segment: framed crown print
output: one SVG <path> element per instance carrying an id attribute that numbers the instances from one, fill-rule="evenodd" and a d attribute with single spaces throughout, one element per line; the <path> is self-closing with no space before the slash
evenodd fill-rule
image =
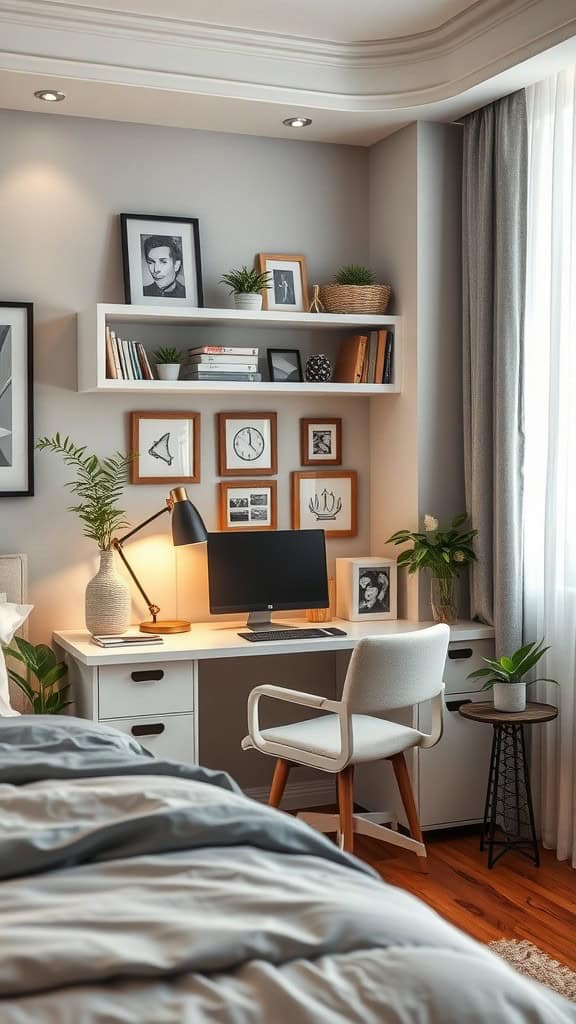
<path id="1" fill-rule="evenodd" d="M 217 418 L 218 428 L 219 476 L 275 475 L 277 471 L 277 418 L 275 412 L 239 412 L 220 413 Z"/>
<path id="2" fill-rule="evenodd" d="M 354 537 L 357 533 L 357 473 L 353 471 L 325 470 L 292 472 L 292 529 L 324 529 L 327 538 Z"/>
<path id="3" fill-rule="evenodd" d="M 219 526 L 222 531 L 263 530 L 275 530 L 277 526 L 277 480 L 242 480 L 240 481 L 224 481 L 219 484 Z"/>
<path id="4" fill-rule="evenodd" d="M 34 445 L 33 424 L 33 307 L 31 303 L 11 302 L 0 302 L 0 497 L 21 497 L 34 495 L 33 468 L 33 449 Z"/>
<path id="5" fill-rule="evenodd" d="M 133 454 L 130 482 L 134 484 L 161 484 L 196 483 L 200 482 L 200 414 L 193 412 L 146 412 L 131 413 L 131 450 Z"/>

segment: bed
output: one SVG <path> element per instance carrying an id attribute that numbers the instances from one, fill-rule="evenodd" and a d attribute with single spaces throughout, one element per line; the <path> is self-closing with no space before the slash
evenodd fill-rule
<path id="1" fill-rule="evenodd" d="M 493 954 L 453 928 L 415 898 L 382 882 L 371 870 L 296 819 L 245 798 L 227 774 L 153 758 L 135 740 L 104 725 L 67 717 L 24 716 L 0 719 L 0 1019 L 3 1024 L 185 1024 L 285 1024 L 381 1024 L 478 1024 L 575 1024 L 576 1008 L 551 992 L 519 976 Z"/>

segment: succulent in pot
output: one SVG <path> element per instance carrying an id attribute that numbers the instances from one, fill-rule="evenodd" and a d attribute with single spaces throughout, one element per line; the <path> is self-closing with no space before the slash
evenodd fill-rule
<path id="1" fill-rule="evenodd" d="M 336 313 L 373 313 L 380 314 L 384 313 L 390 300 L 391 290 L 390 286 L 378 283 L 374 272 L 368 267 L 357 264 L 346 264 L 339 269 L 335 275 L 332 283 L 320 286 L 319 295 L 320 301 L 327 312 Z"/>
<path id="2" fill-rule="evenodd" d="M 545 681 L 558 685 L 556 680 L 544 677 L 528 681 L 524 677 L 540 660 L 549 648 L 544 646 L 544 639 L 539 642 L 531 642 L 520 648 L 509 657 L 504 655 L 498 659 L 482 659 L 488 667 L 469 673 L 468 678 L 475 679 L 487 678 L 482 689 L 493 689 L 493 698 L 495 710 L 511 713 L 524 711 L 526 706 L 526 686 L 536 682 Z"/>
<path id="3" fill-rule="evenodd" d="M 177 380 L 179 376 L 182 359 L 182 353 L 177 349 L 173 347 L 162 347 L 153 352 L 153 357 L 156 364 L 157 375 L 160 380 Z"/>
<path id="4" fill-rule="evenodd" d="M 235 308 L 241 310 L 250 310 L 254 311 L 261 310 L 263 298 L 262 292 L 270 286 L 271 276 L 268 272 L 263 272 L 243 266 L 241 268 L 232 270 L 223 275 L 220 283 L 227 285 L 230 289 L 230 294 L 234 295 Z"/>

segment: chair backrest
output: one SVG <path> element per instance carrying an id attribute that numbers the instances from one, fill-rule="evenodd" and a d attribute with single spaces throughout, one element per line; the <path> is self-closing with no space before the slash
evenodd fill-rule
<path id="1" fill-rule="evenodd" d="M 361 639 L 354 649 L 345 679 L 342 698 L 352 713 L 375 714 L 390 710 L 411 706 L 430 699 L 437 695 L 441 690 L 450 634 L 449 627 L 443 623 L 428 628 L 386 636 L 374 636 Z"/>

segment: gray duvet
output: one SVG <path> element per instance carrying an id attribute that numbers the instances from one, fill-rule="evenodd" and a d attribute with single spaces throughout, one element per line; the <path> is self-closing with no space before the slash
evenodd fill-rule
<path id="1" fill-rule="evenodd" d="M 521 1024 L 575 1024 L 576 1009 L 545 989 L 521 978 L 483 947 L 461 934 L 413 897 L 380 881 L 371 871 L 296 820 L 245 799 L 225 774 L 154 760 L 132 740 L 105 727 L 72 719 L 0 719 L 0 978 L 0 1024 L 113 1024 L 257 1024 L 332 1024 L 348 1022 L 403 1024 Z"/>

